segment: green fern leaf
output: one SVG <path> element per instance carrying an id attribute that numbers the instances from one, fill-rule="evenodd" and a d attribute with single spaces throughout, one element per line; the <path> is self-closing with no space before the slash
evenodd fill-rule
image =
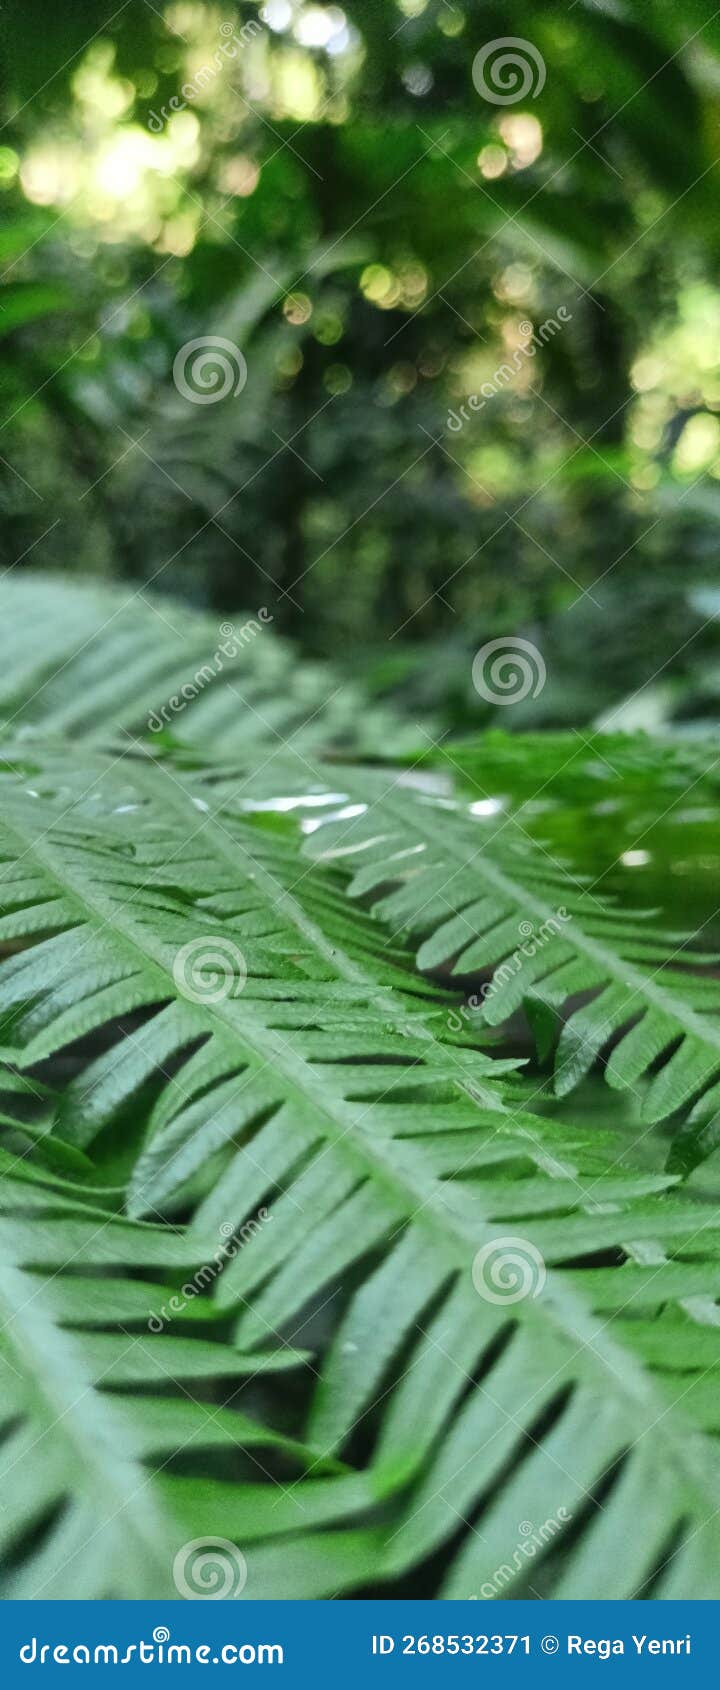
<path id="1" fill-rule="evenodd" d="M 664 1119 L 703 1097 L 707 1107 L 720 1100 L 720 983 L 708 973 L 696 972 L 715 960 L 637 913 L 627 913 L 584 889 L 568 869 L 548 857 L 507 820 L 494 829 L 464 810 L 368 771 L 334 771 L 358 808 L 350 817 L 326 821 L 310 835 L 308 849 L 316 861 L 336 862 L 350 877 L 350 891 L 358 898 L 382 891 L 372 907 L 394 935 L 418 937 L 417 965 L 425 971 L 445 966 L 466 983 L 476 1020 L 498 1028 L 522 1005 L 566 1017 L 556 1051 L 555 1087 L 564 1096 L 585 1076 L 600 1055 L 607 1057 L 605 1075 L 610 1086 L 635 1092 L 643 1085 L 643 1116 L 649 1123 Z M 482 972 L 487 982 L 473 993 L 471 979 Z"/>

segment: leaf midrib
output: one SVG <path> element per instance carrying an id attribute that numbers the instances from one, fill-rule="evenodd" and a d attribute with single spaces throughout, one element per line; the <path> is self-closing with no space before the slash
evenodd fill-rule
<path id="1" fill-rule="evenodd" d="M 110 1508 L 97 1511 L 99 1529 L 120 1519 L 130 1497 L 141 1500 L 128 1519 L 126 1528 L 144 1544 L 164 1571 L 168 1535 L 152 1495 L 148 1496 L 149 1476 L 132 1455 L 123 1453 L 123 1426 L 111 1402 L 96 1387 L 83 1368 L 81 1347 L 45 1312 L 38 1286 L 13 1262 L 5 1258 L 0 1275 L 0 1307 L 5 1313 L 1 1330 L 3 1341 L 18 1359 L 22 1375 L 44 1411 L 50 1409 L 51 1420 L 38 1434 L 37 1443 L 60 1425 L 75 1458 L 84 1496 L 91 1507 L 96 1496 L 112 1499 Z M 48 1355 L 56 1357 L 56 1368 L 48 1367 Z M 58 1388 L 52 1384 L 56 1377 L 63 1382 Z M 22 1326 L 14 1329 L 22 1316 Z"/>
<path id="2" fill-rule="evenodd" d="M 247 1065 L 256 1069 L 259 1055 L 263 1067 L 274 1067 L 303 1103 L 310 1102 L 321 1117 L 328 1121 L 332 1131 L 325 1135 L 332 1144 L 346 1139 L 346 1150 L 362 1171 L 382 1180 L 402 1212 L 406 1211 L 408 1194 L 424 1213 L 429 1197 L 427 1189 L 412 1187 L 405 1176 L 401 1178 L 391 1159 L 381 1154 L 375 1143 L 361 1147 L 347 1135 L 357 1125 L 355 1115 L 343 1099 L 333 1098 L 335 1114 L 328 1108 L 328 1080 L 258 1019 L 247 1002 L 238 1018 L 237 1000 L 223 999 L 213 1004 L 196 1005 L 182 998 L 190 1013 L 195 1013 L 201 1031 L 211 1030 L 223 1039 L 233 1036 L 229 1058 L 237 1066 L 237 1040 L 243 1045 Z M 128 904 L 118 905 L 91 882 L 81 868 L 72 868 L 47 832 L 39 841 L 30 831 L 24 843 L 72 899 L 113 932 L 145 970 L 149 964 L 161 974 L 160 992 L 164 1000 L 176 1001 L 179 996 L 168 957 L 172 947 L 154 939 L 148 927 L 127 916 Z M 407 1070 L 398 1070 L 401 1077 Z"/>

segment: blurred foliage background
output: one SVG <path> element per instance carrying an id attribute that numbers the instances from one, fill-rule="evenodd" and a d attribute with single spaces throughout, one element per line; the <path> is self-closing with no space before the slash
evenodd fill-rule
<path id="1" fill-rule="evenodd" d="M 500 715 L 505 726 L 713 727 L 720 707 L 720 595 L 715 548 L 720 499 L 720 218 L 720 17 L 709 0 L 537 0 L 508 7 L 471 0 L 269 0 L 261 8 L 201 0 L 75 0 L 70 8 L 11 0 L 2 8 L 1 262 L 3 566 L 123 579 L 222 615 L 263 605 L 308 654 L 338 657 L 373 687 L 464 731 L 493 717 L 471 685 L 471 657 L 481 642 L 508 632 L 535 640 L 549 671 L 542 694 Z M 212 405 L 191 404 L 172 381 L 179 348 L 209 334 L 240 346 L 249 372 L 243 392 Z M 472 72 L 480 48 L 510 33 L 531 43 L 545 65 L 545 85 L 506 105 L 483 98 Z"/>

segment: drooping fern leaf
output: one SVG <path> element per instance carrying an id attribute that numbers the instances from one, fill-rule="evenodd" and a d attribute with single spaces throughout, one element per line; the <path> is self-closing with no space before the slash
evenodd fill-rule
<path id="1" fill-rule="evenodd" d="M 334 778 L 350 795 L 354 813 L 318 827 L 308 840 L 312 857 L 351 870 L 351 893 L 365 898 L 382 889 L 373 907 L 394 936 L 416 935 L 421 941 L 416 958 L 422 971 L 446 967 L 467 986 L 477 1019 L 498 1027 L 523 1006 L 545 1040 L 561 1025 L 555 1059 L 555 1085 L 558 1096 L 568 1093 L 604 1053 L 606 1080 L 614 1087 L 642 1093 L 644 1119 L 658 1122 L 695 1102 L 695 1119 L 710 1122 L 720 1108 L 720 984 L 712 971 L 716 959 L 676 932 L 663 930 L 643 912 L 628 912 L 583 887 L 568 866 L 556 862 L 507 819 L 488 823 L 457 802 L 439 799 L 371 771 L 334 771 Z M 710 1132 L 683 1141 L 686 1166 L 713 1147 L 715 1138 Z M 485 983 L 473 993 L 471 982 L 479 977 Z"/>
<path id="2" fill-rule="evenodd" d="M 423 972 L 447 970 L 464 985 L 471 1006 L 464 1025 L 500 1027 L 521 1007 L 528 1013 L 542 1050 L 555 1046 L 555 1090 L 560 1097 L 570 1092 L 602 1056 L 607 1084 L 641 1099 L 643 1119 L 657 1123 L 693 1105 L 688 1122 L 677 1134 L 669 1166 L 685 1172 L 714 1149 L 720 1138 L 720 986 L 714 974 L 715 958 L 679 932 L 662 928 L 646 911 L 626 911 L 611 899 L 586 888 L 570 866 L 556 861 L 508 818 L 476 816 L 459 800 L 435 791 L 423 776 L 332 762 L 330 766 L 285 754 L 273 767 L 248 775 L 234 764 L 196 769 L 197 786 L 228 829 L 246 810 L 269 809 L 280 801 L 306 817 L 307 853 L 316 861 L 336 864 L 348 879 L 350 894 L 371 903 L 393 940 L 420 939 L 416 961 Z"/>

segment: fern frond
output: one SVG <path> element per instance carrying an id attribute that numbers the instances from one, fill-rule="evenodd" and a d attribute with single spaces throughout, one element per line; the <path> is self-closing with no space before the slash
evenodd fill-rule
<path id="1" fill-rule="evenodd" d="M 6 787 L 0 846 L 0 937 L 25 946 L 0 967 L 0 1039 L 7 1062 L 26 1072 L 101 1028 L 107 1029 L 108 1049 L 81 1070 L 64 1092 L 56 1116 L 61 1140 L 84 1149 L 153 1074 L 166 1074 L 131 1181 L 129 1202 L 135 1214 L 161 1207 L 219 1153 L 227 1160 L 240 1138 L 258 1120 L 278 1181 L 322 1140 L 340 1192 L 352 1190 L 370 1152 L 369 1118 L 392 1137 L 393 1111 L 408 1101 L 444 1102 L 469 1092 L 485 1108 L 504 1107 L 497 1080 L 515 1067 L 443 1039 L 447 996 L 412 973 L 403 952 L 384 951 L 375 922 L 350 906 L 332 877 L 301 867 L 296 845 L 274 830 L 242 823 L 232 831 L 197 810 L 178 782 L 166 775 L 158 803 L 158 775 L 151 769 L 133 804 L 90 823 L 86 816 Z M 390 1214 L 395 1181 L 389 1164 L 384 1173 Z M 141 1013 L 141 1024 L 125 1030 L 126 1019 Z M 334 1207 L 328 1178 L 327 1207 Z"/>
<path id="2" fill-rule="evenodd" d="M 305 1358 L 289 1346 L 244 1355 L 219 1327 L 220 1337 L 197 1336 L 213 1315 L 206 1301 L 178 1294 L 184 1279 L 207 1260 L 208 1239 L 196 1245 L 171 1228 L 123 1221 L 2 1152 L 0 1159 L 0 1370 L 3 1386 L 0 1462 L 4 1501 L 0 1530 L 5 1597 L 147 1597 L 147 1591 L 176 1596 L 172 1562 L 189 1535 L 186 1525 L 193 1464 L 200 1472 L 211 1450 L 225 1451 L 235 1464 L 236 1481 L 213 1487 L 212 1512 L 219 1536 L 241 1529 L 244 1542 L 283 1532 L 289 1524 L 312 1528 L 314 1494 L 320 1523 L 358 1507 L 359 1491 L 325 1489 L 328 1464 L 297 1442 L 243 1412 L 244 1391 L 272 1371 L 296 1368 Z M 282 1475 L 274 1517 L 267 1505 L 268 1462 Z M 303 1490 L 302 1513 L 289 1486 L 311 1465 L 319 1476 Z M 171 1306 L 173 1333 L 159 1328 L 158 1310 Z"/>
<path id="3" fill-rule="evenodd" d="M 417 963 L 422 971 L 448 970 L 465 988 L 471 1008 L 461 1016 L 466 1027 L 500 1027 L 520 1008 L 526 1011 L 542 1045 L 555 1045 L 555 1092 L 564 1097 L 601 1057 L 607 1084 L 641 1098 L 643 1118 L 651 1124 L 693 1107 L 689 1123 L 678 1134 L 670 1166 L 685 1172 L 716 1147 L 720 1111 L 720 982 L 709 972 L 713 957 L 639 912 L 629 912 L 584 887 L 569 867 L 554 860 L 507 819 L 476 817 L 459 801 L 416 785 L 415 777 L 339 763 L 330 766 L 288 755 L 250 777 L 231 763 L 208 763 L 187 774 L 181 757 L 167 766 L 163 790 L 176 796 L 179 784 L 212 815 L 219 839 L 237 838 L 247 812 L 272 813 L 279 802 L 306 819 L 308 855 L 338 867 L 355 898 L 374 899 L 373 910 L 395 939 L 418 938 Z M 135 803 L 132 766 L 126 762 L 128 803 Z M 386 939 L 378 942 L 383 956 L 390 956 Z"/>
<path id="4" fill-rule="evenodd" d="M 157 804 L 158 773 L 136 770 L 137 808 L 90 821 L 79 811 L 64 815 L 45 799 L 5 794 L 5 934 L 30 940 L 0 973 L 14 1065 L 33 1065 L 99 1025 L 115 1033 L 107 1053 L 83 1068 L 64 1094 L 60 1124 L 65 1139 L 91 1146 L 94 1135 L 151 1071 L 165 1078 L 129 1188 L 132 1210 L 145 1213 L 192 1189 L 218 1149 L 225 1153 L 182 1245 L 196 1259 L 223 1223 L 239 1230 L 261 1203 L 270 1203 L 274 1223 L 250 1238 L 213 1285 L 212 1305 L 234 1328 L 241 1356 L 279 1356 L 303 1338 L 304 1322 L 349 1276 L 361 1279 L 346 1306 L 302 1440 L 324 1456 L 343 1454 L 365 1420 L 374 1428 L 369 1468 L 346 1484 L 308 1479 L 311 1519 L 274 1515 L 271 1537 L 257 1539 L 268 1509 L 253 1492 L 254 1527 L 232 1487 L 189 1484 L 177 1528 L 237 1538 L 249 1545 L 256 1592 L 320 1595 L 399 1577 L 440 1553 L 447 1560 L 444 1594 L 470 1594 L 493 1574 L 474 1537 L 457 1545 L 461 1523 L 482 1505 L 494 1554 L 512 1554 L 520 1488 L 536 1510 L 578 1520 L 577 1586 L 587 1559 L 608 1554 L 615 1583 L 629 1595 L 680 1542 L 689 1517 L 715 1567 L 718 1549 L 708 1515 L 706 1425 L 715 1426 L 701 1377 L 716 1349 L 717 1211 L 672 1193 L 673 1176 L 628 1168 L 620 1148 L 504 1105 L 491 1058 L 438 1040 L 435 1026 L 447 1013 L 393 952 L 383 959 L 381 929 L 347 905 L 330 875 L 298 869 L 297 850 L 282 830 L 199 814 L 179 787 Z M 187 1002 L 172 969 L 179 948 L 208 932 L 244 945 L 248 984 L 214 1004 Z M 519 1234 L 530 1260 L 550 1269 L 543 1293 L 511 1308 L 477 1294 L 471 1274 L 478 1250 Z M 595 1493 L 610 1485 L 619 1514 L 627 1491 L 652 1483 L 657 1530 L 619 1565 L 614 1531 L 597 1526 Z M 623 1256 L 610 1287 L 597 1283 L 597 1255 Z M 126 1385 L 139 1383 L 131 1364 L 106 1351 L 100 1357 Z M 489 1487 L 513 1460 L 519 1472 L 490 1502 Z M 150 1017 L 122 1037 L 116 1022 L 139 1010 Z M 162 1338 L 173 1378 L 187 1365 Z M 74 1237 L 60 1240 L 66 1261 Z"/>
<path id="5" fill-rule="evenodd" d="M 9 1594 L 134 1595 L 141 1577 L 153 1591 L 167 1592 L 174 1558 L 190 1536 L 218 1535 L 240 1545 L 249 1565 L 247 1595 L 321 1596 L 395 1581 L 442 1558 L 444 1595 L 523 1595 L 525 1562 L 515 1560 L 519 1517 L 542 1527 L 549 1518 L 569 1540 L 558 1563 L 553 1539 L 543 1535 L 530 1583 L 550 1594 L 638 1594 L 673 1586 L 685 1561 L 692 1565 L 695 1595 L 710 1594 L 720 1571 L 719 1505 L 709 1434 L 718 1430 L 717 1403 L 704 1382 L 717 1357 L 720 1227 L 717 1210 L 672 1194 L 672 1177 L 629 1169 L 614 1135 L 571 1133 L 539 1118 L 486 1113 L 456 1121 L 453 1109 L 403 1111 L 395 1130 L 412 1153 L 405 1161 L 373 1123 L 373 1151 L 352 1194 L 339 1192 L 333 1161 L 314 1182 L 292 1169 L 273 1203 L 273 1225 L 250 1238 L 203 1297 L 181 1303 L 182 1336 L 146 1336 L 148 1312 L 171 1303 L 173 1279 L 150 1282 L 148 1274 L 186 1274 L 207 1255 L 220 1212 L 240 1222 L 256 1199 L 245 1179 L 226 1180 L 199 1209 L 189 1233 L 118 1219 L 40 1174 L 7 1167 L 4 1186 L 3 1354 L 8 1362 L 5 1543 L 13 1555 L 31 1521 L 41 1542 L 27 1562 L 13 1563 Z M 269 1367 L 302 1364 L 303 1318 L 336 1285 L 345 1307 L 306 1421 L 289 1440 L 237 1413 L 238 1383 Z M 531 1270 L 546 1262 L 548 1280 L 520 1302 L 502 1281 L 472 1281 L 481 1242 L 520 1248 Z M 295 1458 L 306 1471 L 281 1494 L 252 1476 L 232 1481 L 207 1478 L 208 1451 L 239 1449 L 250 1459 Z M 652 1495 L 650 1530 L 627 1537 L 628 1496 Z M 351 1449 L 361 1431 L 371 1447 L 363 1468 L 333 1475 L 331 1460 Z M 265 1188 L 275 1186 L 261 1128 L 248 1145 Z M 45 1448 L 28 1504 L 25 1453 L 35 1439 Z M 623 1254 L 625 1263 L 612 1269 L 592 1266 L 599 1251 Z M 514 1566 L 512 1591 L 493 1584 L 498 1567 Z M 381 1224 L 370 1232 L 362 1216 L 362 1192 Z M 220 1380 L 220 1408 L 206 1402 L 210 1380 Z M 225 1342 L 193 1334 L 210 1320 Z M 109 1439 L 114 1464 L 100 1487 Z M 387 1204 L 387 1168 L 392 1169 L 395 1204 Z M 22 1463 L 22 1488 L 12 1488 L 14 1463 Z M 343 1281 L 351 1270 L 358 1287 L 343 1296 Z"/>
<path id="6" fill-rule="evenodd" d="M 146 735 L 156 743 L 166 736 L 193 743 L 207 739 L 218 752 L 225 746 L 259 762 L 291 743 L 297 752 L 311 753 L 335 743 L 362 755 L 390 749 L 399 757 L 416 748 L 418 734 L 393 708 L 369 704 L 358 686 L 327 664 L 298 664 L 291 647 L 275 631 L 268 607 L 221 622 L 127 588 L 71 585 L 36 575 L 31 580 L 5 579 L 0 584 L 0 624 L 3 630 L 3 670 L 0 679 L 0 719 L 12 733 L 36 730 L 101 742 L 118 733 Z"/>
<path id="7" fill-rule="evenodd" d="M 550 858 L 507 818 L 487 823 L 456 801 L 435 797 L 373 771 L 336 770 L 333 777 L 349 792 L 356 813 L 322 823 L 310 836 L 308 848 L 315 861 L 337 862 L 350 877 L 350 892 L 357 897 L 376 897 L 372 908 L 394 935 L 421 939 L 416 958 L 421 971 L 446 968 L 467 986 L 477 1019 L 497 1028 L 522 1006 L 545 1035 L 561 1026 L 555 1058 L 555 1089 L 563 1097 L 585 1076 L 600 1055 L 606 1056 L 604 1073 L 610 1086 L 642 1093 L 644 1120 L 657 1122 L 702 1099 L 703 1119 L 720 1109 L 720 983 L 709 971 L 715 959 L 675 933 L 650 924 L 646 912 L 627 912 L 585 888 L 568 867 Z M 474 993 L 473 977 L 486 980 Z"/>
<path id="8" fill-rule="evenodd" d="M 590 732 L 508 733 L 494 728 L 480 736 L 435 747 L 427 759 L 430 765 L 462 779 L 469 795 L 478 801 L 495 794 L 506 794 L 516 808 L 541 796 L 543 801 L 556 800 L 576 808 L 631 794 L 661 807 L 690 793 L 693 806 L 717 795 L 720 784 L 720 761 L 710 750 L 708 742 L 688 736 Z"/>
<path id="9" fill-rule="evenodd" d="M 448 970 L 469 989 L 490 975 L 484 1025 L 526 1005 L 546 1035 L 565 1014 L 559 1061 L 574 1080 L 611 1042 L 621 1084 L 646 1088 L 649 1112 L 716 1091 L 715 986 L 689 954 L 667 966 L 673 936 L 602 903 L 510 828 L 475 818 L 436 777 L 310 761 L 292 748 L 265 770 L 232 749 L 248 717 L 240 712 L 216 758 L 199 742 L 110 759 L 99 742 L 135 708 L 128 688 L 117 715 L 109 669 L 118 651 L 101 639 L 95 676 L 85 674 L 97 728 L 56 681 L 52 744 L 42 738 L 39 701 L 25 715 L 33 733 L 5 738 L 0 833 L 0 1137 L 1 1366 L 7 1387 L 0 1437 L 5 1480 L 0 1542 L 8 1595 L 172 1595 L 174 1560 L 192 1538 L 222 1536 L 247 1557 L 247 1596 L 315 1597 L 374 1591 L 452 1596 L 714 1595 L 720 1573 L 720 1487 L 716 1476 L 720 1234 L 717 1205 L 658 1166 L 652 1138 L 637 1161 L 624 1133 L 533 1114 L 528 1089 L 447 987 Z M 420 940 L 418 973 L 399 935 Z M 227 1239 L 220 1271 L 202 1271 Z"/>

